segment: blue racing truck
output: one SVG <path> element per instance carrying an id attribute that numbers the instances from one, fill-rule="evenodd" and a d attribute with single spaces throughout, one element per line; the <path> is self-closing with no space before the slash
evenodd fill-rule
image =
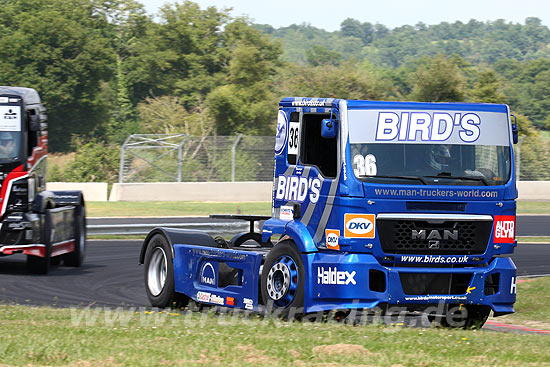
<path id="1" fill-rule="evenodd" d="M 391 102 L 349 100 L 299 97 L 282 99 L 279 105 L 275 149 L 275 162 L 271 216 L 216 216 L 250 221 L 250 231 L 236 236 L 230 241 L 201 232 L 157 227 L 144 239 L 139 262 L 146 265 L 144 274 L 147 295 L 153 306 L 164 307 L 189 301 L 256 311 L 268 308 L 283 314 L 299 315 L 337 310 L 400 309 L 414 314 L 437 306 L 444 325 L 451 313 L 464 317 L 459 326 L 482 326 L 492 310 L 495 316 L 513 313 L 516 294 L 516 267 L 509 257 L 517 243 L 515 239 L 516 190 L 513 145 L 517 140 L 517 124 L 512 123 L 508 106 L 499 104 Z M 260 233 L 254 232 L 254 222 L 265 220 Z"/>

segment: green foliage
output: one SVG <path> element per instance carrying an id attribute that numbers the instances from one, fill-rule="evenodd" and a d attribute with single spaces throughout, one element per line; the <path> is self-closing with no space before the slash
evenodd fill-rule
<path id="1" fill-rule="evenodd" d="M 462 72 L 454 61 L 441 55 L 431 59 L 423 59 L 420 65 L 414 73 L 416 80 L 411 94 L 411 98 L 418 101 L 441 102 L 454 102 L 463 101 L 465 97 L 465 79 Z"/>
<path id="2" fill-rule="evenodd" d="M 474 88 L 470 91 L 469 95 L 471 100 L 476 102 L 491 103 L 506 103 L 506 97 L 502 91 L 502 86 L 501 82 L 498 78 L 496 73 L 492 70 L 486 70 L 478 73 Z"/>
<path id="3" fill-rule="evenodd" d="M 521 154 L 520 179 L 527 181 L 538 181 L 542 180 L 546 181 L 550 181 L 550 166 L 548 163 L 550 160 L 550 140 L 542 138 L 539 134 L 532 134 L 526 138 L 524 142 L 521 146 Z"/>
<path id="4" fill-rule="evenodd" d="M 67 182 L 107 182 L 112 183 L 118 181 L 118 169 L 120 157 L 120 149 L 115 146 L 109 146 L 93 140 L 87 142 L 75 136 L 72 143 L 76 152 L 73 160 L 66 165 L 62 171 L 58 166 L 51 167 L 47 178 L 52 181 Z"/>
<path id="5" fill-rule="evenodd" d="M 55 150 L 65 150 L 69 148 L 69 137 L 73 134 L 89 134 L 106 117 L 108 102 L 98 99 L 101 82 L 113 76 L 110 66 L 114 59 L 112 50 L 109 46 L 109 41 L 103 31 L 109 27 L 108 17 L 112 10 L 108 1 L 53 0 L 47 2 L 34 0 L 3 2 L 0 8 L 0 29 L 2 33 L 0 40 L 0 78 L 4 85 L 16 85 L 36 88 L 40 93 L 49 110 L 50 132 L 50 146 Z"/>
<path id="6" fill-rule="evenodd" d="M 340 53 L 336 51 L 329 51 L 324 46 L 314 45 L 306 51 L 306 57 L 309 65 L 313 66 L 328 65 L 338 65 L 342 57 Z"/>

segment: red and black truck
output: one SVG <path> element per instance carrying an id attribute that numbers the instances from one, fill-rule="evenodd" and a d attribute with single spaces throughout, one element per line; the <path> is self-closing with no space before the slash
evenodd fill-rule
<path id="1" fill-rule="evenodd" d="M 0 257 L 23 252 L 27 257 L 27 268 L 31 273 L 47 274 L 51 264 L 59 265 L 62 260 L 66 266 L 80 266 L 84 260 L 86 248 L 86 215 L 83 194 L 79 191 L 46 191 L 46 160 L 48 149 L 48 136 L 45 109 L 36 90 L 29 88 L 0 86 Z"/>

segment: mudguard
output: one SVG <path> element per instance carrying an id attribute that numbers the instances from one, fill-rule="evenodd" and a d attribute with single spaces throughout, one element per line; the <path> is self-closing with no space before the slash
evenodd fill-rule
<path id="1" fill-rule="evenodd" d="M 196 230 L 180 229 L 161 227 L 157 227 L 150 232 L 145 239 L 142 246 L 138 263 L 143 264 L 148 244 L 150 240 L 154 235 L 159 234 L 163 235 L 166 238 L 172 249 L 172 255 L 174 255 L 174 244 L 186 244 L 198 246 L 219 247 L 215 240 L 208 233 Z"/>

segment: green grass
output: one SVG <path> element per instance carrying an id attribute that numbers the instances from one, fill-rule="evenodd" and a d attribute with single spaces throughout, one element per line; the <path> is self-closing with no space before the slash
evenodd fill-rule
<path id="1" fill-rule="evenodd" d="M 125 311 L 68 309 L 21 306 L 0 306 L 0 366 L 7 366 L 244 366 L 455 366 L 469 366 L 498 365 L 506 366 L 545 365 L 550 359 L 547 336 L 443 329 L 421 329 L 371 325 L 361 326 L 327 323 L 290 323 L 254 317 L 232 319 L 227 316 L 191 314 Z M 87 314 L 79 321 L 82 311 Z"/>
<path id="2" fill-rule="evenodd" d="M 517 323 L 539 328 L 550 329 L 550 314 L 548 311 L 548 305 L 550 302 L 550 277 L 534 278 L 529 281 L 517 284 L 517 301 L 515 305 L 516 313 L 493 319 L 499 322 Z"/>
<path id="3" fill-rule="evenodd" d="M 517 214 L 550 214 L 550 201 L 517 201 Z"/>
<path id="4" fill-rule="evenodd" d="M 520 236 L 516 238 L 519 244 L 520 243 L 543 243 L 545 244 L 550 243 L 550 237 L 546 236 Z"/>
<path id="5" fill-rule="evenodd" d="M 87 216 L 92 217 L 108 217 L 131 216 L 206 216 L 210 214 L 246 214 L 271 215 L 271 202 L 265 202 L 224 203 L 216 202 L 180 202 L 127 202 L 123 201 L 115 202 L 95 202 L 91 201 L 86 203 L 87 209 Z"/>
<path id="6" fill-rule="evenodd" d="M 126 202 L 122 201 L 118 202 L 95 202 L 91 201 L 86 203 L 87 207 L 87 216 L 92 217 L 144 216 L 206 216 L 210 214 L 246 214 L 271 215 L 271 202 L 265 202 L 223 203 L 215 202 Z M 518 214 L 550 214 L 550 201 L 532 202 L 518 201 Z"/>

